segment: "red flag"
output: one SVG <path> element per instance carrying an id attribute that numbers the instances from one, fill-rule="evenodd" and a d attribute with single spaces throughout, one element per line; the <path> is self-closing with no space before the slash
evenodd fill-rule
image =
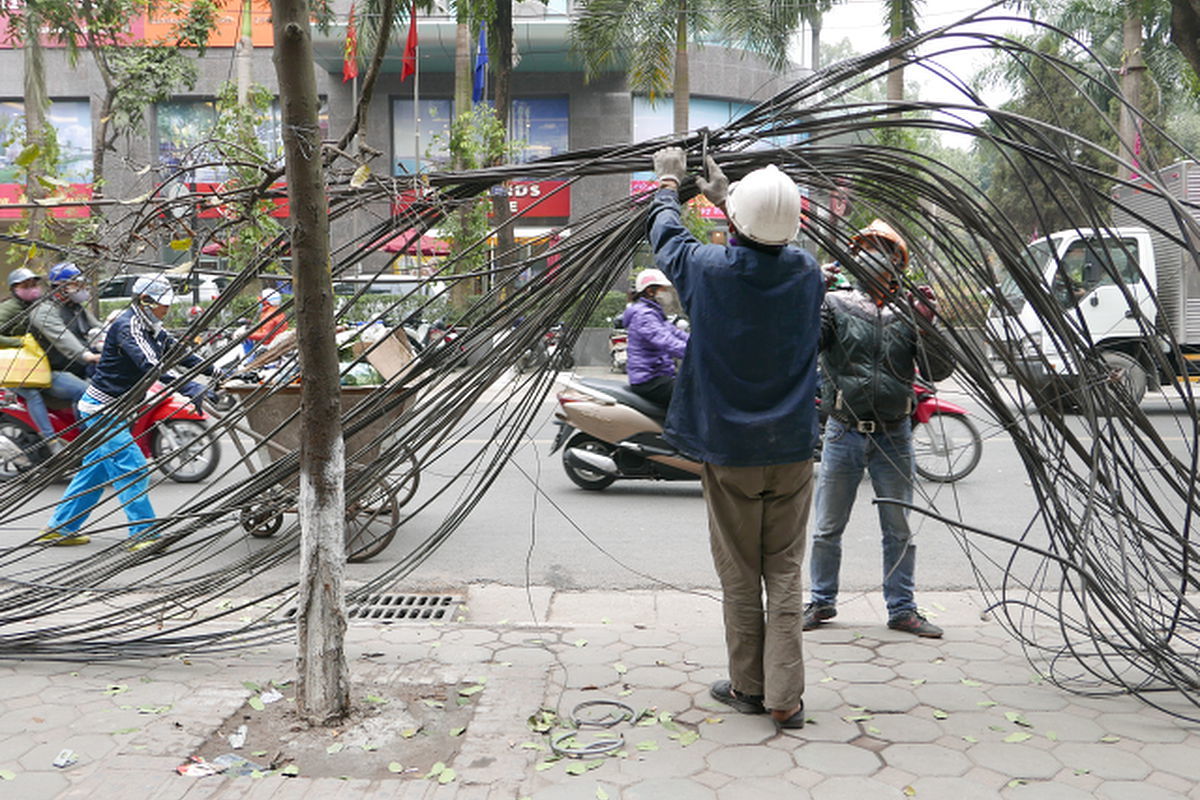
<path id="1" fill-rule="evenodd" d="M 415 74 L 416 69 L 417 47 L 418 46 L 417 31 L 416 0 L 413 0 L 409 31 L 403 57 L 401 74 L 400 78 L 401 82 L 405 81 L 409 75 Z"/>
<path id="2" fill-rule="evenodd" d="M 343 83 L 358 77 L 359 72 L 357 61 L 357 34 L 355 20 L 355 7 L 352 1 L 347 26 L 347 32 L 344 47 L 343 76 Z"/>

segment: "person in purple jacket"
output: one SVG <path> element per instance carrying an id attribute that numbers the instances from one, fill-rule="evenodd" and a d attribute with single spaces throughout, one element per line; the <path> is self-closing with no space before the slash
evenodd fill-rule
<path id="1" fill-rule="evenodd" d="M 675 385 L 676 359 L 682 359 L 685 353 L 689 335 L 668 321 L 662 307 L 662 293 L 671 290 L 672 285 L 661 270 L 650 268 L 638 273 L 635 279 L 636 300 L 625 309 L 623 323 L 628 335 L 627 348 L 627 371 L 631 390 L 652 402 L 665 407 L 669 405 Z"/>

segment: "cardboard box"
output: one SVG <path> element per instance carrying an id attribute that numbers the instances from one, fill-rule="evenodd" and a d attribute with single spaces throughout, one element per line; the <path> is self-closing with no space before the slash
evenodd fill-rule
<path id="1" fill-rule="evenodd" d="M 387 382 L 400 377 L 410 369 L 415 357 L 403 329 L 398 328 L 378 343 L 358 341 L 353 344 L 352 351 L 356 357 L 366 352 L 368 361 L 381 375 Z"/>

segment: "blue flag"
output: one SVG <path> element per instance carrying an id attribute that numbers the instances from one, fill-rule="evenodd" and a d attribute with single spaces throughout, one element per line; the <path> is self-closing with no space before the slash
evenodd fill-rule
<path id="1" fill-rule="evenodd" d="M 473 84 L 473 103 L 480 103 L 484 98 L 484 90 L 486 71 L 488 60 L 488 53 L 486 39 L 486 23 L 481 23 L 478 45 L 478 51 L 474 69 Z"/>

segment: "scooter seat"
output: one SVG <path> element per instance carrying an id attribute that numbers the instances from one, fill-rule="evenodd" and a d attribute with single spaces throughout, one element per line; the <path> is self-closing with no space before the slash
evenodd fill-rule
<path id="1" fill-rule="evenodd" d="M 609 395 L 623 404 L 629 406 L 651 418 L 661 425 L 665 420 L 667 408 L 652 402 L 632 391 L 627 384 L 601 379 L 582 379 L 580 383 Z"/>

